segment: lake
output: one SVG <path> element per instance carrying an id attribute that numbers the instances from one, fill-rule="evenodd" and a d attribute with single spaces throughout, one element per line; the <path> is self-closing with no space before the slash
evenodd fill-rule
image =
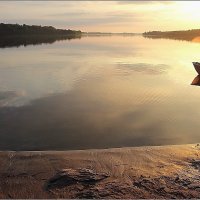
<path id="1" fill-rule="evenodd" d="M 139 36 L 119 36 L 96 36 L 84 37 L 77 39 L 57 41 L 51 44 L 32 45 L 4 48 L 0 48 L 0 150 L 61 150 L 90 149 L 152 145 L 160 145 L 194 143 L 200 142 L 200 86 L 190 85 L 197 74 L 193 67 L 191 62 L 200 60 L 200 43 L 163 39 L 150 39 Z"/>

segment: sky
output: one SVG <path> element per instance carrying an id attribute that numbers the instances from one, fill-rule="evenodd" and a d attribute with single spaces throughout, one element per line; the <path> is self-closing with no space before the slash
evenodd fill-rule
<path id="1" fill-rule="evenodd" d="M 200 6 L 200 2 L 196 1 L 0 1 L 0 21 L 4 23 L 12 23 L 36 25 L 51 25 L 57 28 L 80 30 L 86 32 L 132 32 L 139 33 L 147 31 L 160 30 L 162 31 L 173 30 L 200 29 L 200 14 L 199 10 Z"/>

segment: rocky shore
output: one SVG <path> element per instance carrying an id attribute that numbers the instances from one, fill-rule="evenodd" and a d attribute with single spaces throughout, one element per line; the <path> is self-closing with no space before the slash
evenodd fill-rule
<path id="1" fill-rule="evenodd" d="M 173 146 L 151 147 L 122 148 L 99 150 L 71 151 L 15 152 L 0 152 L 0 198 L 21 198 L 25 199 L 30 198 L 102 198 L 100 199 L 117 198 L 123 199 L 130 198 L 181 198 L 185 199 L 192 198 L 200 198 L 200 147 L 197 143 L 193 145 L 181 145 Z"/>

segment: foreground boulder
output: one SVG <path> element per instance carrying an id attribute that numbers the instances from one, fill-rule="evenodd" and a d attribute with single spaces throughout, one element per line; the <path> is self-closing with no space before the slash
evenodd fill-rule
<path id="1" fill-rule="evenodd" d="M 82 169 L 72 169 L 68 168 L 70 169 L 63 169 L 58 172 L 54 177 L 49 180 L 47 187 L 49 188 L 56 187 L 60 187 L 79 183 L 84 184 L 94 184 L 100 181 L 109 177 L 109 175 L 104 173 L 99 173 L 92 171 L 94 170 L 84 168 Z"/>

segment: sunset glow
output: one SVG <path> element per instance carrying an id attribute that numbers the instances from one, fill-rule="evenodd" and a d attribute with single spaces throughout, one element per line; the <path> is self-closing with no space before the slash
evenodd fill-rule
<path id="1" fill-rule="evenodd" d="M 199 22 L 200 14 L 199 10 L 200 2 L 196 1 L 152 1 L 100 1 L 65 1 L 67 2 L 59 1 L 39 1 L 33 2 L 24 1 L 22 2 L 0 2 L 0 17 L 2 22 L 7 23 L 32 24 L 51 25 L 60 28 L 64 28 L 79 29 L 83 31 L 119 32 L 142 32 L 150 30 L 173 30 L 194 29 L 200 27 Z"/>

